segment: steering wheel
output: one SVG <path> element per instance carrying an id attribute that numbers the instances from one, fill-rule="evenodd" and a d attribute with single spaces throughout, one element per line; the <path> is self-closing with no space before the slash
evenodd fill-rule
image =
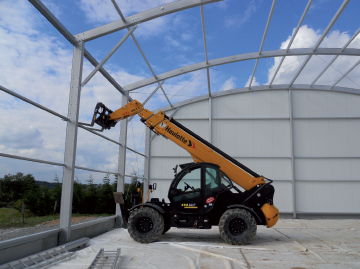
<path id="1" fill-rule="evenodd" d="M 194 187 L 189 185 L 189 184 L 185 182 L 183 183 L 187 186 L 184 187 L 184 191 L 185 191 L 189 188 L 191 188 L 194 192 L 195 190 L 195 188 Z"/>

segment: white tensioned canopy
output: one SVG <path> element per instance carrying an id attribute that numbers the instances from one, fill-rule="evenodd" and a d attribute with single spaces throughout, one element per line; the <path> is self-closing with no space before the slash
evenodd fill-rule
<path id="1" fill-rule="evenodd" d="M 283 49 L 267 51 L 263 49 L 278 1 L 273 0 L 259 47 L 254 49 L 252 53 L 238 54 L 216 59 L 209 59 L 206 37 L 205 15 L 203 5 L 212 5 L 220 0 L 181 0 L 157 7 L 125 18 L 115 0 L 111 0 L 121 19 L 97 28 L 75 35 L 71 34 L 40 0 L 29 0 L 47 19 L 74 47 L 74 52 L 68 117 L 61 115 L 3 87 L 2 90 L 67 121 L 65 156 L 65 163 L 55 163 L 6 154 L 0 156 L 58 165 L 64 167 L 60 225 L 64 230 L 61 241 L 68 241 L 70 234 L 71 199 L 73 190 L 74 170 L 81 169 L 100 172 L 104 171 L 75 166 L 77 128 L 80 127 L 119 145 L 119 161 L 118 172 L 112 173 L 118 176 L 118 191 L 123 191 L 126 161 L 126 148 L 146 158 L 144 175 L 145 185 L 153 180 L 170 179 L 169 175 L 158 175 L 153 167 L 157 159 L 186 158 L 182 153 L 162 156 L 152 152 L 154 143 L 159 139 L 153 139 L 147 131 L 145 155 L 126 146 L 127 122 L 123 121 L 120 128 L 120 141 L 115 141 L 90 129 L 78 121 L 80 90 L 98 71 L 123 95 L 123 104 L 132 99 L 132 94 L 135 90 L 154 84 L 154 90 L 143 103 L 147 102 L 160 88 L 170 106 L 161 108 L 190 127 L 195 127 L 194 131 L 202 135 L 204 131 L 200 126 L 207 126 L 207 134 L 203 137 L 221 148 L 219 129 L 251 123 L 253 131 L 257 128 L 261 134 L 268 130 L 260 126 L 277 126 L 277 121 L 287 121 L 279 137 L 288 143 L 278 150 L 287 149 L 282 156 L 274 154 L 246 156 L 239 154 L 235 157 L 251 167 L 252 159 L 261 160 L 254 164 L 254 170 L 261 167 L 263 160 L 273 162 L 280 159 L 288 164 L 277 163 L 279 170 L 287 171 L 276 194 L 280 196 L 280 211 L 294 214 L 298 212 L 321 213 L 309 210 L 311 194 L 306 197 L 308 204 L 301 204 L 300 211 L 297 206 L 300 201 L 296 191 L 297 185 L 302 194 L 309 188 L 319 188 L 318 186 L 300 185 L 304 182 L 297 182 L 296 171 L 306 169 L 305 161 L 335 161 L 339 159 L 352 162 L 346 164 L 347 169 L 357 164 L 360 156 L 345 153 L 341 156 L 327 155 L 318 156 L 312 155 L 297 156 L 295 152 L 301 153 L 302 144 L 297 139 L 297 130 L 306 138 L 306 128 L 313 128 L 310 122 L 323 121 L 347 121 L 352 120 L 351 125 L 358 125 L 360 118 L 355 108 L 346 115 L 338 114 L 327 111 L 328 115 L 320 115 L 323 112 L 303 114 L 301 106 L 310 102 L 310 108 L 316 111 L 316 103 L 310 100 L 321 101 L 321 95 L 311 93 L 323 93 L 329 107 L 339 100 L 338 106 L 360 101 L 358 97 L 360 93 L 358 89 L 338 86 L 345 80 L 350 80 L 356 84 L 348 75 L 359 66 L 360 60 L 356 60 L 345 70 L 337 70 L 339 76 L 330 84 L 319 83 L 322 77 L 340 57 L 360 57 L 360 49 L 350 46 L 357 37 L 360 27 L 343 46 L 334 48 L 322 47 L 322 43 L 351 0 L 343 1 L 314 45 L 310 47 L 292 47 L 294 41 L 312 4 L 312 0 L 308 2 L 297 24 L 294 28 L 287 46 Z M 153 66 L 158 63 L 150 63 L 135 37 L 137 28 L 149 20 L 191 8 L 199 8 L 202 27 L 205 56 L 204 61 L 159 74 L 155 73 Z M 153 76 L 127 85 L 121 85 L 105 70 L 103 65 L 130 35 Z M 164 82 L 172 78 L 199 70 L 206 71 L 208 93 L 177 103 L 171 103 Z M 254 62 L 250 78 L 245 88 L 222 91 L 211 88 L 211 69 L 221 65 L 226 65 L 240 62 Z M 126 28 L 128 32 L 99 64 L 85 48 L 84 43 Z M 267 58 L 274 59 L 278 64 L 267 84 L 259 86 L 255 79 L 260 60 Z M 274 84 L 287 58 L 301 55 L 301 64 L 285 84 Z M 333 56 L 312 76 L 311 83 L 302 76 L 313 59 L 322 56 Z M 86 78 L 82 78 L 83 56 L 96 68 Z M 245 100 L 250 96 L 249 101 L 241 104 L 253 113 L 245 116 L 231 100 Z M 322 212 L 347 213 L 359 213 L 358 209 L 343 210 L 339 208 L 331 210 L 322 210 Z M 333 191 L 323 195 L 335 195 L 337 187 L 345 184 L 340 179 L 334 179 Z M 359 188 L 358 178 L 352 178 L 347 175 L 344 181 Z M 276 114 L 267 113 L 272 105 L 279 106 L 284 113 Z M 226 135 L 226 139 L 236 147 L 235 141 L 242 139 L 237 135 Z M 169 182 L 163 184 L 158 182 L 160 194 L 163 198 Z M 262 140 L 262 136 L 255 132 L 246 138 L 248 144 L 251 138 Z M 313 180 L 327 185 L 318 178 L 314 178 L 305 173 L 302 180 Z M 256 114 L 259 109 L 258 103 L 264 106 L 264 112 Z M 191 115 L 181 112 L 182 108 L 189 109 Z M 353 203 L 355 194 L 351 193 L 349 203 Z M 229 111 L 233 110 L 231 114 L 223 113 L 224 107 Z M 350 96 L 342 98 L 332 93 Z M 285 101 L 279 103 L 270 98 Z M 322 127 L 329 123 L 319 122 Z M 201 105 L 201 109 L 193 108 Z M 192 122 L 197 122 L 198 128 Z M 171 171 L 170 167 L 165 168 Z"/>

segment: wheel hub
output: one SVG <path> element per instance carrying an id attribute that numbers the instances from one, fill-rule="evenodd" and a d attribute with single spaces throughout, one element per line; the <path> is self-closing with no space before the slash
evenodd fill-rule
<path id="1" fill-rule="evenodd" d="M 138 231 L 142 233 L 146 233 L 153 229 L 153 223 L 151 219 L 148 217 L 142 217 L 140 218 L 139 218 L 136 224 L 136 227 Z"/>
<path id="2" fill-rule="evenodd" d="M 244 220 L 240 218 L 235 218 L 229 222 L 229 228 L 230 232 L 234 235 L 238 235 L 245 231 L 247 227 L 247 226 Z"/>

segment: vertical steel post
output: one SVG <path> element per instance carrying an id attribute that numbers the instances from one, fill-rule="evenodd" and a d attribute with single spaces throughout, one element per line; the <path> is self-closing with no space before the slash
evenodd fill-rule
<path id="1" fill-rule="evenodd" d="M 117 186 L 117 192 L 121 192 L 124 193 L 125 174 L 126 162 L 126 157 L 127 135 L 127 124 L 128 124 L 127 120 L 124 120 L 120 121 L 120 136 L 119 141 L 121 145 L 119 146 L 118 165 Z M 116 220 L 116 226 L 118 227 L 122 227 L 123 218 L 121 212 L 119 204 L 116 204 L 116 215 L 118 216 Z M 122 99 L 121 106 L 127 105 L 129 96 L 128 91 L 125 96 L 123 94 Z"/>
<path id="2" fill-rule="evenodd" d="M 292 90 L 293 89 L 289 88 L 289 95 L 290 123 L 290 133 L 291 153 L 291 161 L 292 181 L 292 188 L 293 208 L 293 217 L 295 220 L 296 216 L 296 189 L 295 170 L 294 151 L 294 139 L 293 120 L 293 114 L 292 95 Z"/>
<path id="3" fill-rule="evenodd" d="M 149 178 L 150 180 L 150 141 L 151 131 L 149 128 L 145 127 L 146 128 L 145 147 L 145 153 L 146 157 L 145 157 L 144 176 L 144 189 L 143 187 L 144 193 L 144 203 L 149 190 L 148 186 L 150 183 Z"/>
<path id="4" fill-rule="evenodd" d="M 67 122 L 65 146 L 64 161 L 65 165 L 63 169 L 63 177 L 61 201 L 60 216 L 60 228 L 62 229 L 59 240 L 60 244 L 63 244 L 69 241 L 71 232 L 71 222 L 72 208 L 73 192 L 74 176 L 76 152 L 78 124 L 80 101 L 80 93 L 82 77 L 84 50 L 84 42 L 79 42 L 77 46 L 74 46 L 70 90 L 68 112 L 69 121 Z"/>

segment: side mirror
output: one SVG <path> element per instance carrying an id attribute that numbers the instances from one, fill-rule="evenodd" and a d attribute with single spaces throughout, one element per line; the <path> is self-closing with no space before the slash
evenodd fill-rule
<path id="1" fill-rule="evenodd" d="M 177 175 L 177 169 L 178 165 L 176 165 L 175 168 L 173 168 L 175 176 Z"/>

